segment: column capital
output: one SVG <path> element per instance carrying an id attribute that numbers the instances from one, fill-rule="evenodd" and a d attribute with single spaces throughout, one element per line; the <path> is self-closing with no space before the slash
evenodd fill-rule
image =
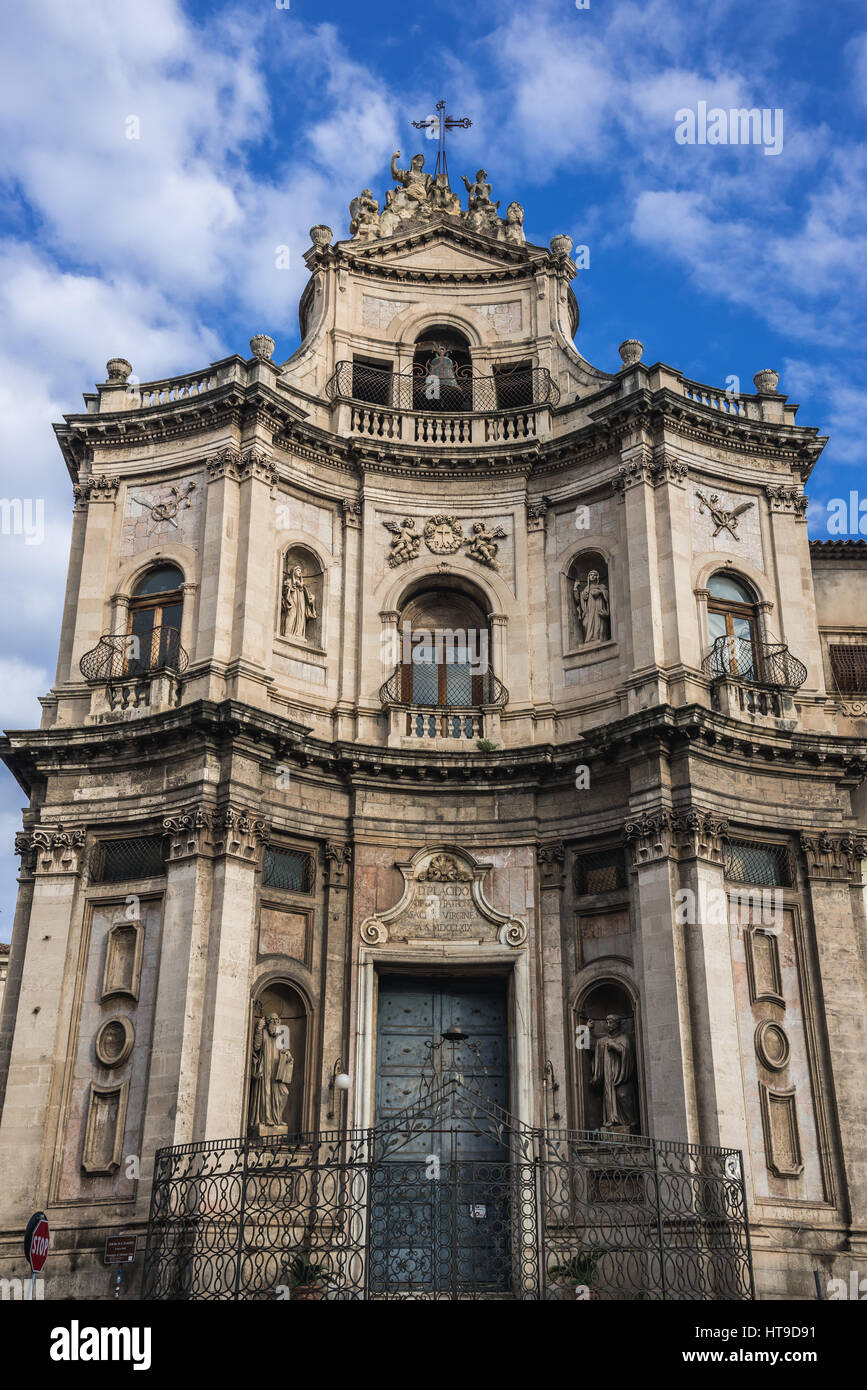
<path id="1" fill-rule="evenodd" d="M 537 531 L 544 530 L 545 517 L 549 507 L 549 500 L 546 496 L 535 500 L 526 500 L 527 531 Z"/>
<path id="2" fill-rule="evenodd" d="M 358 499 L 349 499 L 343 498 L 340 503 L 344 524 L 346 528 L 356 529 L 360 528 L 363 511 L 363 501 Z"/>
<path id="3" fill-rule="evenodd" d="M 328 841 L 325 846 L 326 876 L 326 883 L 329 888 L 337 888 L 344 889 L 348 888 L 350 880 L 349 876 L 353 857 L 353 846 L 348 842 Z"/>
<path id="4" fill-rule="evenodd" d="M 65 830 L 59 821 L 55 830 L 42 826 L 15 834 L 15 852 L 26 857 L 22 866 L 39 876 L 68 874 L 78 875 L 83 867 L 83 853 L 87 831 L 82 827 Z"/>
<path id="5" fill-rule="evenodd" d="M 861 881 L 861 861 L 867 857 L 867 840 L 863 835 L 833 834 L 825 830 L 816 832 L 801 832 L 800 841 L 806 876 L 812 880 L 844 882 L 857 886 Z"/>
<path id="6" fill-rule="evenodd" d="M 547 843 L 536 843 L 536 857 L 540 872 L 540 880 L 542 889 L 562 890 L 564 886 L 564 874 L 565 846 L 561 840 Z"/>
<path id="7" fill-rule="evenodd" d="M 180 859 L 194 857 L 201 854 L 209 855 L 213 852 L 210 839 L 211 811 L 204 806 L 198 805 L 163 819 L 163 829 L 169 838 L 168 862 L 173 862 Z"/>

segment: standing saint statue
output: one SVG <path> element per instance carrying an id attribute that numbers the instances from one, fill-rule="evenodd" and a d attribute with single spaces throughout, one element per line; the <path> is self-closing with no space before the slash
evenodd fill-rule
<path id="1" fill-rule="evenodd" d="M 590 1080 L 592 1086 L 602 1089 L 602 1130 L 630 1131 L 636 1120 L 634 1083 L 635 1065 L 634 1047 L 631 1038 L 621 1030 L 621 1020 L 610 1014 L 605 1019 L 606 1031 L 596 1039 Z"/>
<path id="2" fill-rule="evenodd" d="M 582 646 L 593 642 L 609 640 L 610 613 L 608 587 L 601 581 L 598 570 L 590 571 L 583 585 L 580 578 L 573 584 L 573 596 L 583 633 Z"/>
<path id="3" fill-rule="evenodd" d="M 279 1015 L 274 1013 L 258 1019 L 253 1039 L 249 1123 L 251 1129 L 285 1127 L 283 1118 L 294 1069 L 294 1060 L 288 1045 L 288 1030 L 280 1021 Z"/>
<path id="4" fill-rule="evenodd" d="M 314 595 L 304 583 L 303 570 L 298 564 L 287 568 L 283 583 L 281 618 L 281 631 L 283 635 L 306 639 L 308 622 L 317 617 Z"/>

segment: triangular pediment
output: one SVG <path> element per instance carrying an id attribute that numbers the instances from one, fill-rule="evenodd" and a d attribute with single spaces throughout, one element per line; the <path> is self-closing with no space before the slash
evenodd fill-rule
<path id="1" fill-rule="evenodd" d="M 390 237 L 368 242 L 354 239 L 340 243 L 340 249 L 352 258 L 356 268 L 369 269 L 373 273 L 385 267 L 412 272 L 479 273 L 508 271 L 514 274 L 532 274 L 536 262 L 549 256 L 545 249 L 528 244 L 517 246 L 472 232 L 457 220 L 444 217 L 408 228 Z"/>

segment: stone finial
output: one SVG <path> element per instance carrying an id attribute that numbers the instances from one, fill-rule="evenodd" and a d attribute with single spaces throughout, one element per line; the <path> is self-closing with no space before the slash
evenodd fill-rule
<path id="1" fill-rule="evenodd" d="M 640 362 L 643 354 L 644 346 L 639 340 L 631 339 L 621 343 L 618 349 L 619 354 L 625 367 L 629 367 L 635 365 Z"/>
<path id="2" fill-rule="evenodd" d="M 257 334 L 252 337 L 250 341 L 250 348 L 254 357 L 262 361 L 266 361 L 272 358 L 275 348 L 275 340 L 266 334 Z"/>
<path id="3" fill-rule="evenodd" d="M 756 390 L 759 395 L 767 395 L 776 393 L 779 379 L 779 375 L 774 369 L 762 369 L 754 375 L 753 380 Z"/>
<path id="4" fill-rule="evenodd" d="M 311 228 L 309 234 L 313 245 L 322 250 L 331 243 L 333 233 L 332 229 L 324 225 L 318 224 Z"/>
<path id="5" fill-rule="evenodd" d="M 106 364 L 107 381 L 113 384 L 125 384 L 132 371 L 132 364 L 125 359 L 117 357 L 109 360 Z"/>
<path id="6" fill-rule="evenodd" d="M 552 253 L 556 256 L 568 256 L 572 249 L 573 243 L 572 238 L 565 234 L 558 234 L 551 238 L 550 245 Z"/>

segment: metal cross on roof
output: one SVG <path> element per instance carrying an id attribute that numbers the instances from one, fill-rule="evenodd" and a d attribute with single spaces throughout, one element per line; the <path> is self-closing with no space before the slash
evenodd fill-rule
<path id="1" fill-rule="evenodd" d="M 438 150 L 434 174 L 434 178 L 442 171 L 445 175 L 448 183 L 448 173 L 445 146 L 445 136 L 447 131 L 458 128 L 469 128 L 473 122 L 468 118 L 455 118 L 445 114 L 446 101 L 442 100 L 437 103 L 436 108 L 438 114 L 423 121 L 413 121 L 412 126 L 417 129 L 435 129 L 438 137 Z"/>

